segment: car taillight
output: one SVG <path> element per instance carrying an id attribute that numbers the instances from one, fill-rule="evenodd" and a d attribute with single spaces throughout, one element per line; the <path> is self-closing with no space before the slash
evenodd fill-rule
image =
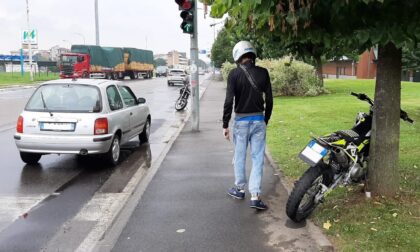
<path id="1" fill-rule="evenodd" d="M 24 120 L 22 116 L 19 116 L 17 123 L 16 129 L 17 131 L 17 133 L 23 133 L 23 126 Z"/>
<path id="2" fill-rule="evenodd" d="M 108 122 L 107 118 L 99 118 L 95 120 L 94 130 L 94 134 L 97 135 L 107 134 L 108 132 Z"/>

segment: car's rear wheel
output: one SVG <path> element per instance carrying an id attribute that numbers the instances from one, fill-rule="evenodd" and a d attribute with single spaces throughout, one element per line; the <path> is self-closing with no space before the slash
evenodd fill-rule
<path id="1" fill-rule="evenodd" d="M 120 140 L 118 135 L 115 135 L 112 141 L 110 148 L 106 154 L 105 155 L 106 158 L 109 163 L 114 166 L 118 164 L 120 156 Z"/>
<path id="2" fill-rule="evenodd" d="M 151 124 L 149 119 L 148 119 L 144 127 L 142 132 L 139 136 L 139 138 L 140 144 L 141 144 L 145 143 L 149 141 L 150 133 L 150 126 Z"/>
<path id="3" fill-rule="evenodd" d="M 22 161 L 28 164 L 32 165 L 37 164 L 40 159 L 42 155 L 42 154 L 35 153 L 21 152 L 20 153 L 20 154 Z"/>

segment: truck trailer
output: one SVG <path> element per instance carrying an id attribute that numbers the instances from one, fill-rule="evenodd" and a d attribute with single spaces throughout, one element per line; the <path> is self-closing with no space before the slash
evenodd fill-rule
<path id="1" fill-rule="evenodd" d="M 127 75 L 132 79 L 136 79 L 140 76 L 144 78 L 152 78 L 154 69 L 153 62 L 153 52 L 149 50 L 145 50 L 133 48 L 103 47 L 92 45 L 72 45 L 70 53 L 65 53 L 60 55 L 60 61 L 59 65 L 60 71 L 60 78 L 95 78 L 118 79 L 124 79 Z"/>

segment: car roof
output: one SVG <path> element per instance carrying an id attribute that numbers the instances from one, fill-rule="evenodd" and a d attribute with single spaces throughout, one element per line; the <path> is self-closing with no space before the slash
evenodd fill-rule
<path id="1" fill-rule="evenodd" d="M 55 79 L 57 80 L 52 80 L 45 82 L 42 83 L 42 85 L 47 84 L 78 84 L 85 85 L 102 86 L 112 84 L 123 84 L 119 81 L 108 80 L 100 79 Z"/>

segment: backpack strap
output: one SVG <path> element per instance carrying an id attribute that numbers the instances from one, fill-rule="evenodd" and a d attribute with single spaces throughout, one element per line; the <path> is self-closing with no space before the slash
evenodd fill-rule
<path id="1" fill-rule="evenodd" d="M 242 69 L 251 85 L 255 91 L 259 92 L 257 93 L 262 93 L 256 84 L 255 80 L 253 78 L 248 71 L 245 66 L 241 65 L 238 66 Z"/>

